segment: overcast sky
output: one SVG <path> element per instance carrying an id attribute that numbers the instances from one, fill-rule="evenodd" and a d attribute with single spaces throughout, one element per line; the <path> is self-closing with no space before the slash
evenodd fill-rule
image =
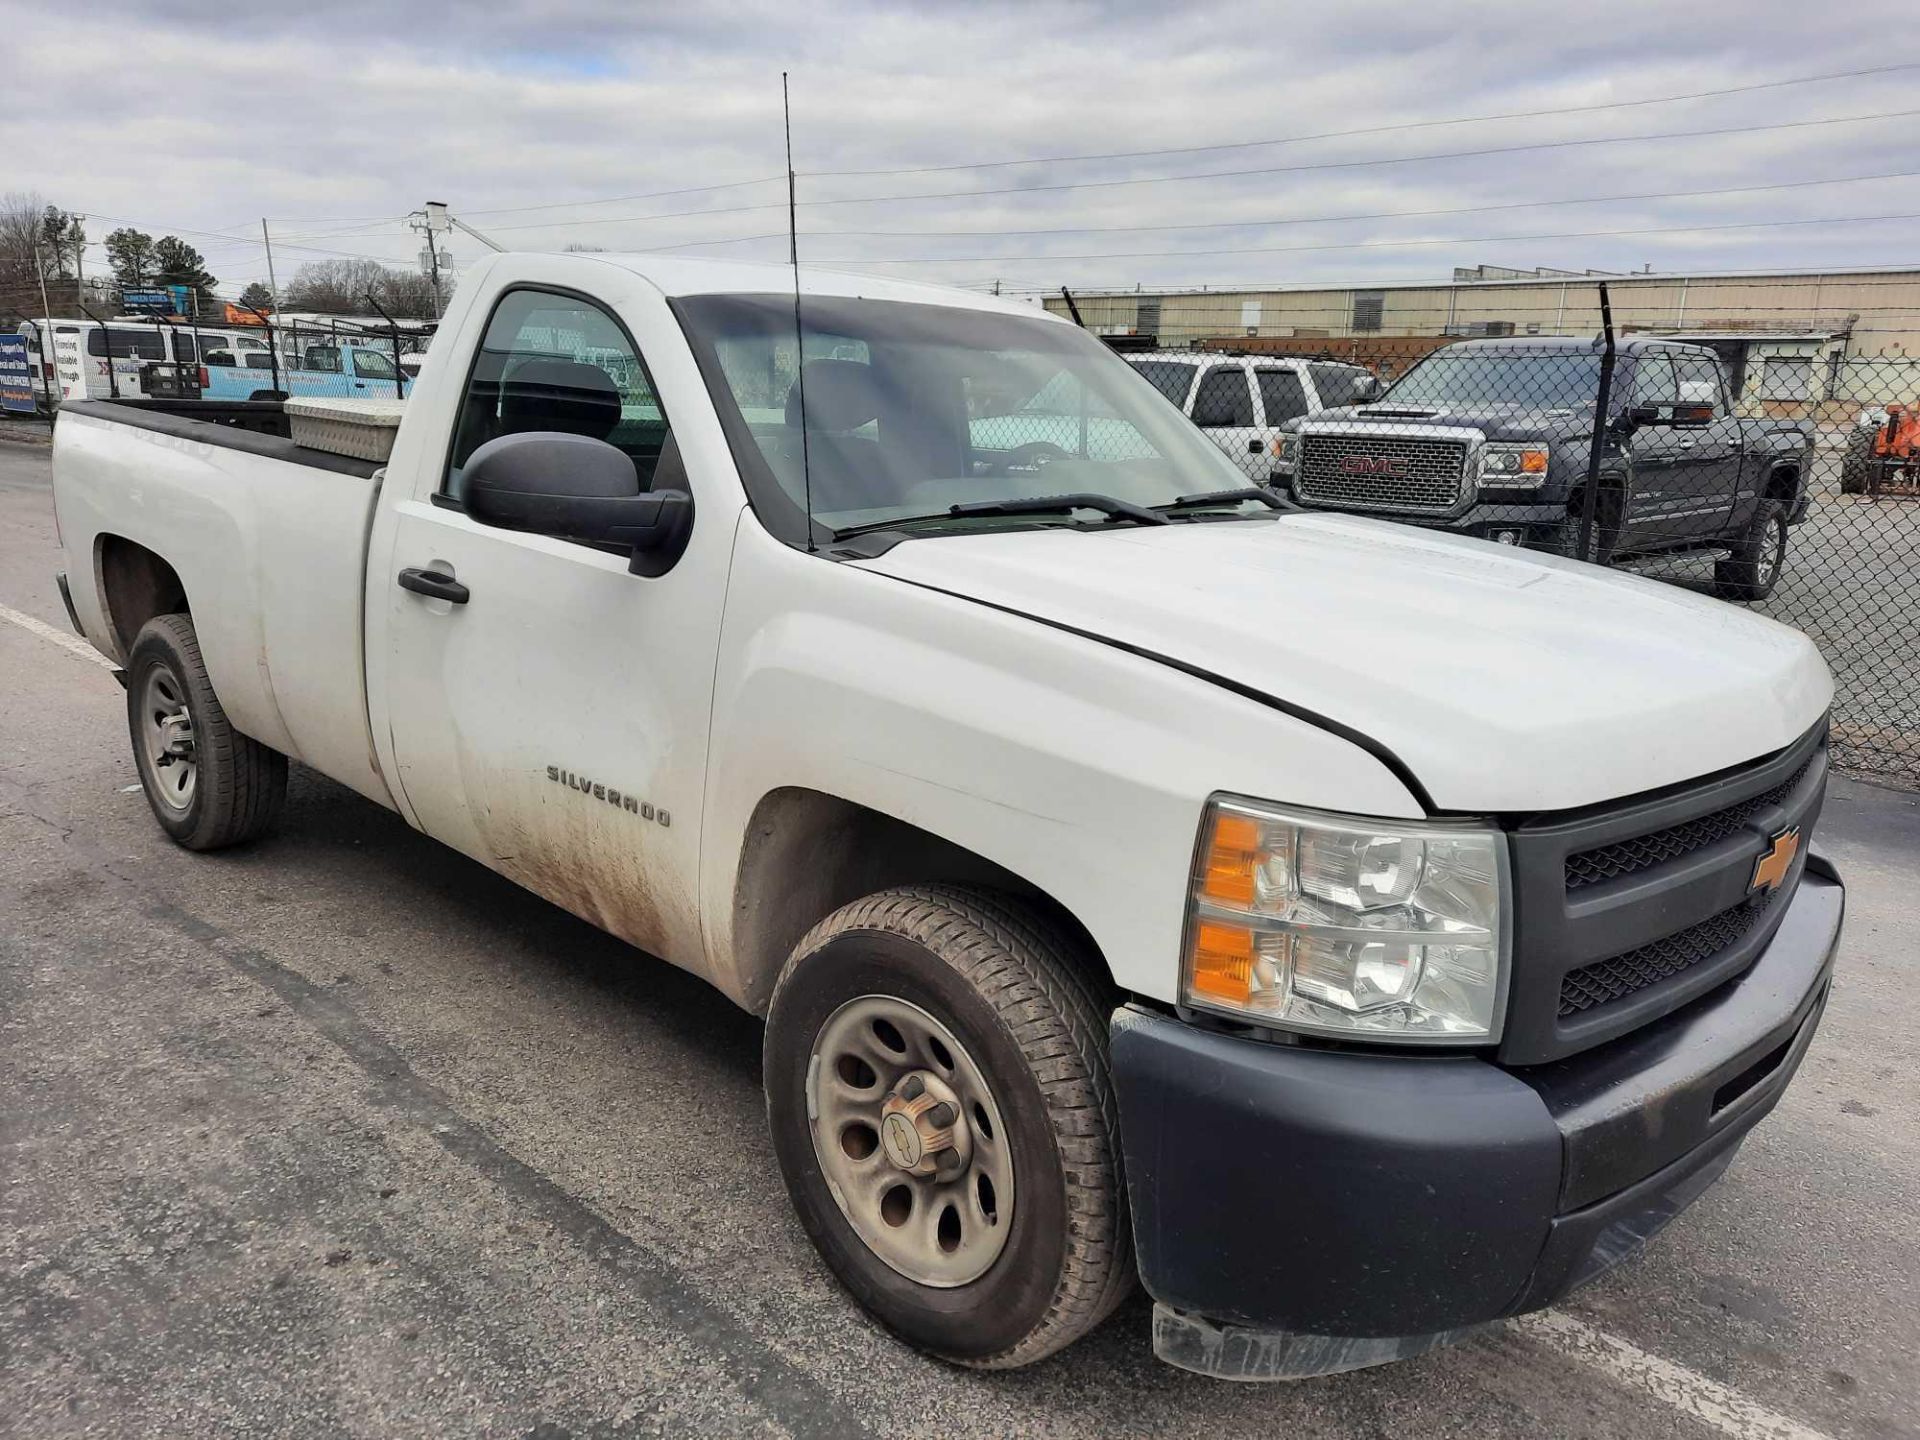
<path id="1" fill-rule="evenodd" d="M 1698 0 L 1552 7 L 1533 0 L 1405 5 L 733 3 L 659 5 L 613 0 L 449 4 L 331 0 L 305 6 L 0 0 L 1 191 L 29 191 L 86 215 L 95 242 L 120 223 L 191 239 L 229 293 L 266 273 L 258 218 L 271 216 L 281 281 L 304 261 L 351 253 L 411 264 L 420 246 L 402 217 L 432 198 L 514 248 L 635 250 L 752 236 L 690 253 L 785 258 L 779 72 L 791 70 L 802 259 L 922 279 L 1028 287 L 1443 278 L 1459 263 L 1686 271 L 1916 262 L 1915 218 L 1737 229 L 1700 227 L 1920 212 L 1920 112 L 1855 123 L 1760 127 L 1920 109 L 1920 65 L 1894 73 L 1623 108 L 1588 107 L 1920 61 L 1912 0 Z M 1714 135 L 1522 149 L 1562 142 L 1707 130 Z M 1238 148 L 1113 159 L 1057 158 L 1230 144 Z M 1701 191 L 1892 175 L 1899 178 L 1710 194 Z M 1516 112 L 1548 114 L 1407 129 L 1382 128 Z M 480 247 L 456 237 L 455 258 L 471 261 Z M 1663 196 L 1542 206 L 1581 197 Z M 1037 157 L 1041 163 L 939 169 Z"/>

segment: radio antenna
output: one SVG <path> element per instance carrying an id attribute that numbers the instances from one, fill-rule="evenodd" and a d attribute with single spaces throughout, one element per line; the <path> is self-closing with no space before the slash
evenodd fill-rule
<path id="1" fill-rule="evenodd" d="M 791 118 L 787 72 L 782 71 L 783 120 L 785 139 L 789 219 L 790 262 L 793 275 L 794 328 L 796 347 L 796 373 L 795 382 L 801 433 L 803 471 L 803 496 L 806 548 L 810 554 L 815 551 L 811 505 L 810 456 L 804 382 L 804 346 L 801 310 L 801 289 L 797 247 L 796 188 L 791 137 Z"/>

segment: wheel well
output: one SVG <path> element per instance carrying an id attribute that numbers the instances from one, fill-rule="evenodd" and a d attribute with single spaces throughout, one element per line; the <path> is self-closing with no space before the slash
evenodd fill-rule
<path id="1" fill-rule="evenodd" d="M 1604 496 L 1624 494 L 1626 483 L 1625 477 L 1617 472 L 1608 472 L 1600 475 L 1598 481 L 1599 493 Z M 1587 485 L 1584 476 L 1572 486 L 1568 496 L 1567 509 L 1570 514 L 1578 514 L 1584 503 Z"/>
<path id="2" fill-rule="evenodd" d="M 141 628 L 157 615 L 190 611 L 186 593 L 177 573 L 164 559 L 140 544 L 115 535 L 101 535 L 97 548 L 97 569 L 102 599 L 120 655 L 125 658 Z"/>
<path id="3" fill-rule="evenodd" d="M 1100 992 L 1112 986 L 1111 976 L 1091 935 L 1067 909 L 1042 890 L 995 863 L 930 832 L 854 802 L 807 788 L 783 788 L 764 796 L 751 817 L 736 879 L 732 940 L 743 1005 L 764 1015 L 781 969 L 797 943 L 817 922 L 849 902 L 883 889 L 913 883 L 959 883 L 983 886 L 1020 896 L 1064 931 Z"/>
<path id="4" fill-rule="evenodd" d="M 1775 467 L 1768 476 L 1764 490 L 1764 498 L 1775 499 L 1791 503 L 1798 492 L 1800 472 L 1797 464 L 1788 463 Z"/>

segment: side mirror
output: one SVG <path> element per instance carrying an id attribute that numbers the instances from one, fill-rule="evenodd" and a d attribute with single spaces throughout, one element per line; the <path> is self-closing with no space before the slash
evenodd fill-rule
<path id="1" fill-rule="evenodd" d="M 692 496 L 681 490 L 642 491 L 634 463 L 624 452 L 602 440 L 561 432 L 526 432 L 496 438 L 475 449 L 462 470 L 464 502 L 469 517 L 482 524 L 569 539 L 631 547 L 639 571 L 641 553 L 679 552 L 692 525 Z"/>
<path id="2" fill-rule="evenodd" d="M 1371 373 L 1356 379 L 1353 383 L 1351 403 L 1365 403 L 1377 399 L 1381 394 L 1384 388 L 1379 378 Z"/>

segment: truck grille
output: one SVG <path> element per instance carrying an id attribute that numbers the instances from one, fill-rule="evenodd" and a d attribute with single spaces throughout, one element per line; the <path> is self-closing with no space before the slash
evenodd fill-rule
<path id="1" fill-rule="evenodd" d="M 1466 456 L 1465 442 L 1392 435 L 1303 435 L 1294 492 L 1302 502 L 1346 509 L 1401 512 L 1444 512 L 1455 508 L 1462 499 Z"/>
<path id="2" fill-rule="evenodd" d="M 1758 926 L 1771 908 L 1771 893 L 1757 902 L 1745 901 L 1702 922 L 1626 953 L 1570 971 L 1561 982 L 1558 1015 L 1564 1018 L 1626 998 L 1668 980 L 1729 949 Z"/>
<path id="3" fill-rule="evenodd" d="M 1756 814 L 1782 804 L 1796 790 L 1814 761 L 1811 755 L 1788 779 L 1756 796 L 1711 814 L 1643 836 L 1571 855 L 1566 862 L 1566 882 L 1569 892 L 1643 871 L 1709 847 L 1741 830 Z"/>
<path id="4" fill-rule="evenodd" d="M 1799 883 L 1824 797 L 1827 767 L 1825 722 L 1791 745 L 1759 762 L 1688 785 L 1576 812 L 1543 815 L 1519 824 L 1508 834 L 1515 878 L 1515 965 L 1500 1058 L 1521 1066 L 1552 1062 L 1646 1025 L 1745 973 L 1771 939 Z M 1787 828 L 1798 828 L 1801 846 L 1784 882 L 1771 892 L 1753 890 L 1756 863 Z"/>

